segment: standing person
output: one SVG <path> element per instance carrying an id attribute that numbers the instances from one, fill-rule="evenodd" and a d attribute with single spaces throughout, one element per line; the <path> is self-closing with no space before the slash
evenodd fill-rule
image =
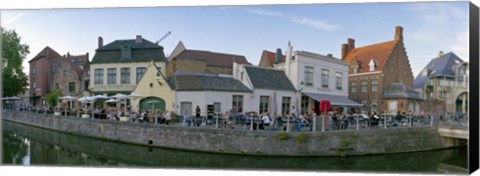
<path id="1" fill-rule="evenodd" d="M 200 117 L 201 111 L 201 110 L 199 106 L 197 104 L 195 111 L 195 115 L 196 113 L 195 118 L 195 122 L 196 126 L 200 126 L 201 120 L 201 115 Z"/>
<path id="2" fill-rule="evenodd" d="M 168 125 L 170 124 L 168 123 L 170 123 L 172 118 L 171 117 L 171 112 L 170 111 L 166 111 L 165 116 L 165 124 Z"/>
<path id="3" fill-rule="evenodd" d="M 183 124 L 181 125 L 186 126 L 188 116 L 188 112 L 186 109 L 183 113 Z M 190 126 L 191 122 L 188 122 L 188 126 Z"/>
<path id="4" fill-rule="evenodd" d="M 262 120 L 263 124 L 262 122 L 262 128 L 266 130 L 266 127 L 269 127 L 271 122 L 271 119 L 268 115 L 268 113 L 264 113 L 264 114 L 261 120 Z"/>

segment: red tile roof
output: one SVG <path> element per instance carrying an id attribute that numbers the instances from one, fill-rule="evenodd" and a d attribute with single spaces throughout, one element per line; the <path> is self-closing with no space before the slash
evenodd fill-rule
<path id="1" fill-rule="evenodd" d="M 56 52 L 56 51 L 51 48 L 47 46 L 48 47 L 46 47 L 41 51 L 33 58 L 29 61 L 29 63 L 39 59 L 42 58 L 59 58 L 62 56 Z"/>
<path id="2" fill-rule="evenodd" d="M 395 39 L 394 41 L 391 41 L 380 43 L 370 45 L 362 47 L 356 48 L 349 52 L 345 58 L 342 60 L 344 61 L 351 64 L 355 59 L 360 63 L 358 63 L 360 67 L 359 69 L 359 73 L 368 72 L 369 72 L 369 64 L 371 59 L 373 59 L 377 62 L 377 66 L 374 71 L 379 71 L 383 69 L 383 67 L 386 62 L 396 43 Z"/>
<path id="3" fill-rule="evenodd" d="M 269 66 L 273 67 L 273 66 L 275 63 L 276 56 L 275 58 L 276 53 L 270 51 L 264 50 L 263 52 L 265 53 L 268 59 L 268 62 Z M 285 62 L 286 58 L 285 55 L 282 55 L 282 61 L 280 62 Z"/>
<path id="4" fill-rule="evenodd" d="M 208 51 L 194 50 L 185 50 L 178 55 L 173 59 L 190 60 L 201 60 L 205 61 L 208 66 L 222 66 L 222 67 L 226 66 L 231 67 L 233 66 L 233 62 L 240 64 L 249 64 L 245 56 L 229 54 L 212 52 Z"/>

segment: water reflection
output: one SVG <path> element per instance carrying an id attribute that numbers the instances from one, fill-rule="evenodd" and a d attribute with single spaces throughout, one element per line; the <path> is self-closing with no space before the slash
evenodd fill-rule
<path id="1" fill-rule="evenodd" d="M 333 157 L 281 157 L 247 156 L 229 155 L 194 152 L 173 150 L 126 144 L 56 132 L 3 121 L 3 156 L 2 160 L 4 164 L 45 165 L 115 167 L 139 167 L 162 168 L 193 168 L 275 170 L 330 171 L 347 171 L 351 172 L 358 171 L 366 172 L 425 173 L 451 172 L 458 173 L 465 173 L 461 170 L 452 170 L 448 167 L 439 167 L 447 161 L 455 160 L 448 165 L 454 165 L 460 168 L 467 168 L 467 153 L 466 148 L 422 152 L 379 156 L 348 157 L 343 158 Z M 18 163 L 19 158 L 22 162 Z"/>

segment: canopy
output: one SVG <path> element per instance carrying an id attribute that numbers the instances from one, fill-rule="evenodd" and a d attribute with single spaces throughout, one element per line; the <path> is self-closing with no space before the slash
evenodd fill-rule
<path id="1" fill-rule="evenodd" d="M 13 97 L 3 97 L 2 100 L 20 100 L 21 98 L 15 96 Z"/>
<path id="2" fill-rule="evenodd" d="M 93 98 L 98 99 L 107 99 L 110 97 L 103 95 L 96 95 L 94 96 L 93 97 Z"/>
<path id="3" fill-rule="evenodd" d="M 356 102 L 347 98 L 346 96 L 338 95 L 333 95 L 317 93 L 306 93 L 306 92 L 302 94 L 304 94 L 311 98 L 316 100 L 318 101 L 325 100 L 329 100 L 331 105 L 336 106 L 344 106 L 359 107 L 363 106 L 363 105 Z"/>
<path id="4" fill-rule="evenodd" d="M 83 103 L 91 102 L 95 100 L 95 98 L 93 97 L 85 96 L 80 98 L 77 100 Z"/>

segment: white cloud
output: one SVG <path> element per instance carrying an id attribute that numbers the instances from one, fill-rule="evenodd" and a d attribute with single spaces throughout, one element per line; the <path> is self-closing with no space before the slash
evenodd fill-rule
<path id="1" fill-rule="evenodd" d="M 455 43 L 453 43 L 453 44 L 450 48 L 452 51 L 465 61 L 469 61 L 469 32 L 468 28 L 464 30 L 457 34 Z"/>
<path id="2" fill-rule="evenodd" d="M 249 13 L 266 16 L 278 17 L 286 19 L 289 21 L 302 25 L 309 26 L 317 29 L 329 31 L 334 31 L 338 30 L 338 26 L 336 25 L 330 24 L 322 20 L 304 17 L 294 15 L 290 15 L 284 14 L 280 12 L 264 10 L 255 9 L 237 8 L 239 9 Z"/>

